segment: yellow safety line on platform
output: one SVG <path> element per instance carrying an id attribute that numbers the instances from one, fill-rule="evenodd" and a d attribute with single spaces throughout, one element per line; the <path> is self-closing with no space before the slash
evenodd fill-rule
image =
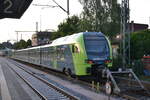
<path id="1" fill-rule="evenodd" d="M 0 82 L 1 90 L 2 100 L 11 100 L 11 98 L 8 88 L 4 75 L 1 64 L 0 66 Z"/>

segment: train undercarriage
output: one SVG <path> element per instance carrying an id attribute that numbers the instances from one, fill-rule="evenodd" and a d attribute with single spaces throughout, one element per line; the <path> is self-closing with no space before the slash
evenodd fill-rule
<path id="1" fill-rule="evenodd" d="M 124 69 L 124 70 L 120 68 L 119 69 L 114 71 L 114 70 L 109 69 L 105 66 L 101 65 L 102 66 L 94 65 L 93 65 L 91 69 L 87 69 L 87 72 L 92 74 L 88 76 L 74 76 L 77 77 L 82 80 L 91 82 L 93 81 L 97 83 L 98 83 L 105 88 L 105 90 L 106 94 L 111 95 L 109 94 L 115 93 L 117 94 L 125 92 L 131 90 L 142 90 L 147 91 L 147 90 L 143 85 L 142 83 L 136 75 L 132 70 L 133 69 Z M 69 72 L 68 75 L 70 74 Z"/>
<path id="2" fill-rule="evenodd" d="M 142 90 L 147 91 L 147 90 L 143 85 L 142 83 L 136 75 L 132 70 L 133 69 L 124 69 L 124 70 L 121 68 L 117 69 L 119 70 L 113 71 L 111 70 L 106 67 L 95 67 L 92 73 L 92 75 L 94 75 L 96 79 L 96 81 L 104 85 L 105 89 L 105 92 L 110 95 L 111 93 L 115 93 L 117 94 L 122 93 L 126 91 L 129 91 L 130 89 L 133 90 Z M 95 70 L 97 71 L 94 71 Z"/>

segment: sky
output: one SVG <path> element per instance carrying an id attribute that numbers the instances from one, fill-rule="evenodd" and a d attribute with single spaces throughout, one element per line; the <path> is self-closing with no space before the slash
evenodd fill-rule
<path id="1" fill-rule="evenodd" d="M 43 7 L 45 8 L 38 6 L 34 6 L 33 4 L 53 5 L 55 5 L 55 3 L 50 0 L 33 0 L 32 4 L 30 6 L 21 18 L 22 19 L 0 19 L 0 43 L 9 40 L 16 40 L 17 38 L 16 32 L 14 31 L 35 31 L 36 29 L 36 22 L 40 23 L 39 24 L 39 30 L 41 30 L 43 31 L 47 29 L 50 30 L 57 30 L 57 27 L 59 23 L 65 21 L 63 20 L 67 18 L 67 14 L 59 8 L 58 7 L 54 8 L 49 8 Z M 150 5 L 150 0 L 130 0 L 130 20 L 134 20 L 135 24 L 136 23 L 150 24 L 150 11 L 149 13 L 150 8 L 149 3 Z M 70 16 L 74 15 L 79 15 L 82 11 L 82 5 L 77 1 L 79 0 L 70 0 Z M 20 32 L 18 36 L 19 39 L 21 39 L 21 34 L 22 34 L 22 38 L 26 40 L 30 38 L 30 40 L 33 33 L 34 32 L 25 32 L 23 33 Z M 67 0 L 54 0 L 57 2 L 64 8 L 66 9 L 67 7 Z"/>

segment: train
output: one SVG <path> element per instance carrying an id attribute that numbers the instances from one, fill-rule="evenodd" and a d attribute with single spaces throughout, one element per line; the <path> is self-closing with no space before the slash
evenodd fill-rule
<path id="1" fill-rule="evenodd" d="M 124 84 L 128 86 L 124 89 L 122 88 L 121 87 L 124 81 L 120 80 L 122 76 L 124 80 L 126 76 L 128 78 L 131 80 L 131 78 L 136 81 L 137 81 L 142 90 L 144 87 L 132 69 L 126 69 L 118 68 L 118 71 L 114 70 L 115 67 L 113 67 L 112 51 L 111 44 L 108 38 L 101 32 L 79 32 L 81 33 L 76 33 L 72 35 L 70 35 L 53 40 L 52 43 L 46 45 L 34 47 L 18 50 L 16 50 L 12 51 L 12 53 L 11 58 L 25 62 L 27 62 L 33 64 L 38 65 L 43 68 L 44 67 L 47 69 L 52 69 L 58 71 L 63 72 L 70 76 L 75 76 L 78 78 L 84 78 L 91 81 L 90 77 L 95 78 L 94 81 L 92 78 L 92 84 L 93 88 L 95 84 L 94 82 L 96 81 L 97 85 L 96 85 L 98 90 L 100 83 L 102 87 L 105 83 L 105 93 L 109 95 L 114 92 L 115 93 L 120 93 L 126 89 L 130 89 L 131 88 L 127 88 L 133 86 L 132 82 L 128 82 L 132 84 Z M 119 78 L 117 77 L 115 76 L 119 76 Z"/>
<path id="2" fill-rule="evenodd" d="M 10 56 L 9 53 L 10 55 L 12 50 L 7 48 L 4 49 L 0 50 L 0 56 L 4 56 L 2 57 L 8 56 L 9 57 Z"/>
<path id="3" fill-rule="evenodd" d="M 48 68 L 67 73 L 70 75 L 83 76 L 95 76 L 99 73 L 101 73 L 103 69 L 108 68 L 112 68 L 112 51 L 111 44 L 108 38 L 101 32 L 79 32 L 81 33 L 76 33 L 72 35 L 70 35 L 53 40 L 54 41 L 50 44 L 45 45 L 41 46 L 34 47 L 18 50 L 14 50 L 12 53 L 12 58 L 15 59 L 34 64 L 42 66 Z"/>

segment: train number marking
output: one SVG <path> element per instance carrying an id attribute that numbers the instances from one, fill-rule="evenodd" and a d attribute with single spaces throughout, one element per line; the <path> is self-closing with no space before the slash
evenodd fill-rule
<path id="1" fill-rule="evenodd" d="M 4 5 L 7 4 L 9 5 L 4 9 L 4 13 L 10 14 L 14 12 L 9 9 L 13 6 L 13 4 L 11 0 L 4 0 L 3 4 L 4 2 Z"/>

